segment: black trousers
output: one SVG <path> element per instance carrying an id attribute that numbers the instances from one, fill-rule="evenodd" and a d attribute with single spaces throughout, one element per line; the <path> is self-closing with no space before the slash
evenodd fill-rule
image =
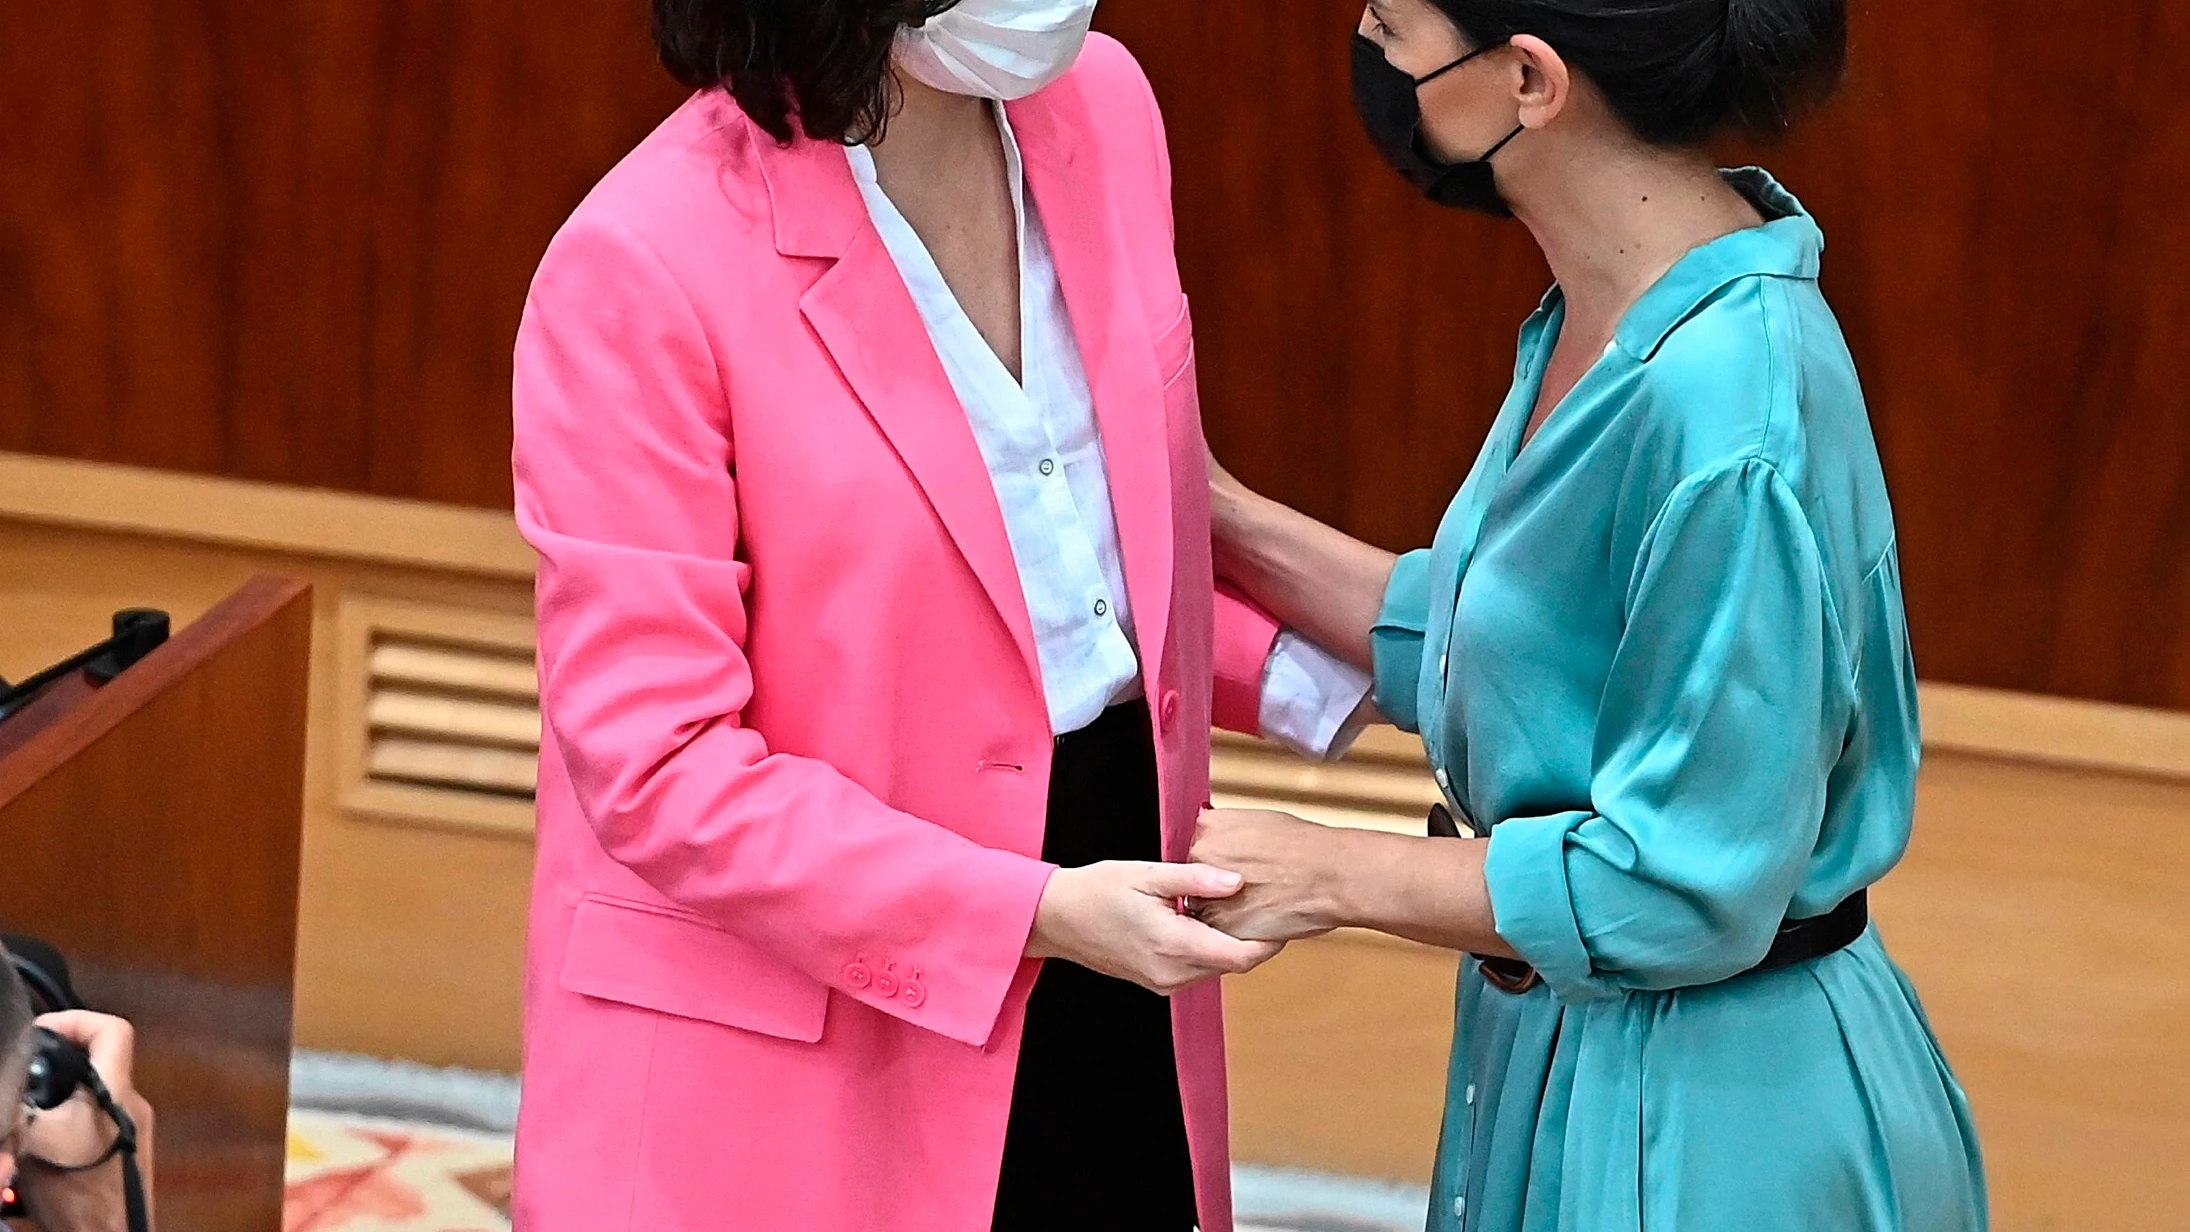
<path id="1" fill-rule="evenodd" d="M 1052 1232 L 1063 1229 L 1133 1232 L 1189 1232 L 1198 1224 L 1192 1167 L 1182 1114 L 1168 1000 L 1136 986 L 1054 958 L 1047 962 L 1031 994 L 1004 1152 L 994 1232 Z M 1160 810 L 1149 709 L 1143 701 L 1114 706 L 1090 726 L 1058 739 L 1051 778 L 1044 859 L 1065 868 L 1111 859 L 1160 860 Z"/>

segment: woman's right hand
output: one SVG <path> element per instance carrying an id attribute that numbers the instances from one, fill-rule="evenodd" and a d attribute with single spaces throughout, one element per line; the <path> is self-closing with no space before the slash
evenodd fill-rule
<path id="1" fill-rule="evenodd" d="M 1282 943 L 1241 941 L 1180 912 L 1184 899 L 1222 899 L 1238 892 L 1244 882 L 1238 875 L 1205 865 L 1110 861 L 1054 872 L 1043 892 L 1026 952 L 1029 957 L 1063 959 L 1168 996 L 1207 978 L 1247 972 L 1281 951 Z"/>

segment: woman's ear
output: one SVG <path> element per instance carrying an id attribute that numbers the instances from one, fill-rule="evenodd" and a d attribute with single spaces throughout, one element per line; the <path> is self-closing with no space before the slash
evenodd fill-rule
<path id="1" fill-rule="evenodd" d="M 1516 88 L 1520 123 L 1532 129 L 1543 129 L 1567 109 L 1572 99 L 1574 82 L 1568 67 L 1559 53 L 1537 36 L 1526 34 L 1512 36 L 1510 45 L 1518 55 L 1521 80 Z"/>

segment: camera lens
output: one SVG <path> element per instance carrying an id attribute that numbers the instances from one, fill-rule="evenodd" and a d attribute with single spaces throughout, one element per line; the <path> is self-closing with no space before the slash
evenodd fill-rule
<path id="1" fill-rule="evenodd" d="M 82 1084 L 90 1069 L 89 1055 L 76 1044 L 41 1026 L 35 1030 L 36 1044 L 26 1073 L 25 1102 L 34 1108 L 43 1111 L 55 1108 L 69 1100 Z"/>

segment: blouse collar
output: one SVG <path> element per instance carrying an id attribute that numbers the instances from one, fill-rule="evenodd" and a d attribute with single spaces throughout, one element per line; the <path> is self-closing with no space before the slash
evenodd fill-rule
<path id="1" fill-rule="evenodd" d="M 1614 333 L 1619 346 L 1639 361 L 1651 358 L 1672 332 L 1730 283 L 1753 276 L 1813 281 L 1819 277 L 1824 240 L 1821 230 L 1800 202 L 1763 169 L 1751 167 L 1721 172 L 1727 182 L 1745 195 L 1767 220 L 1760 226 L 1745 228 L 1702 245 L 1682 257 L 1628 310 Z"/>

